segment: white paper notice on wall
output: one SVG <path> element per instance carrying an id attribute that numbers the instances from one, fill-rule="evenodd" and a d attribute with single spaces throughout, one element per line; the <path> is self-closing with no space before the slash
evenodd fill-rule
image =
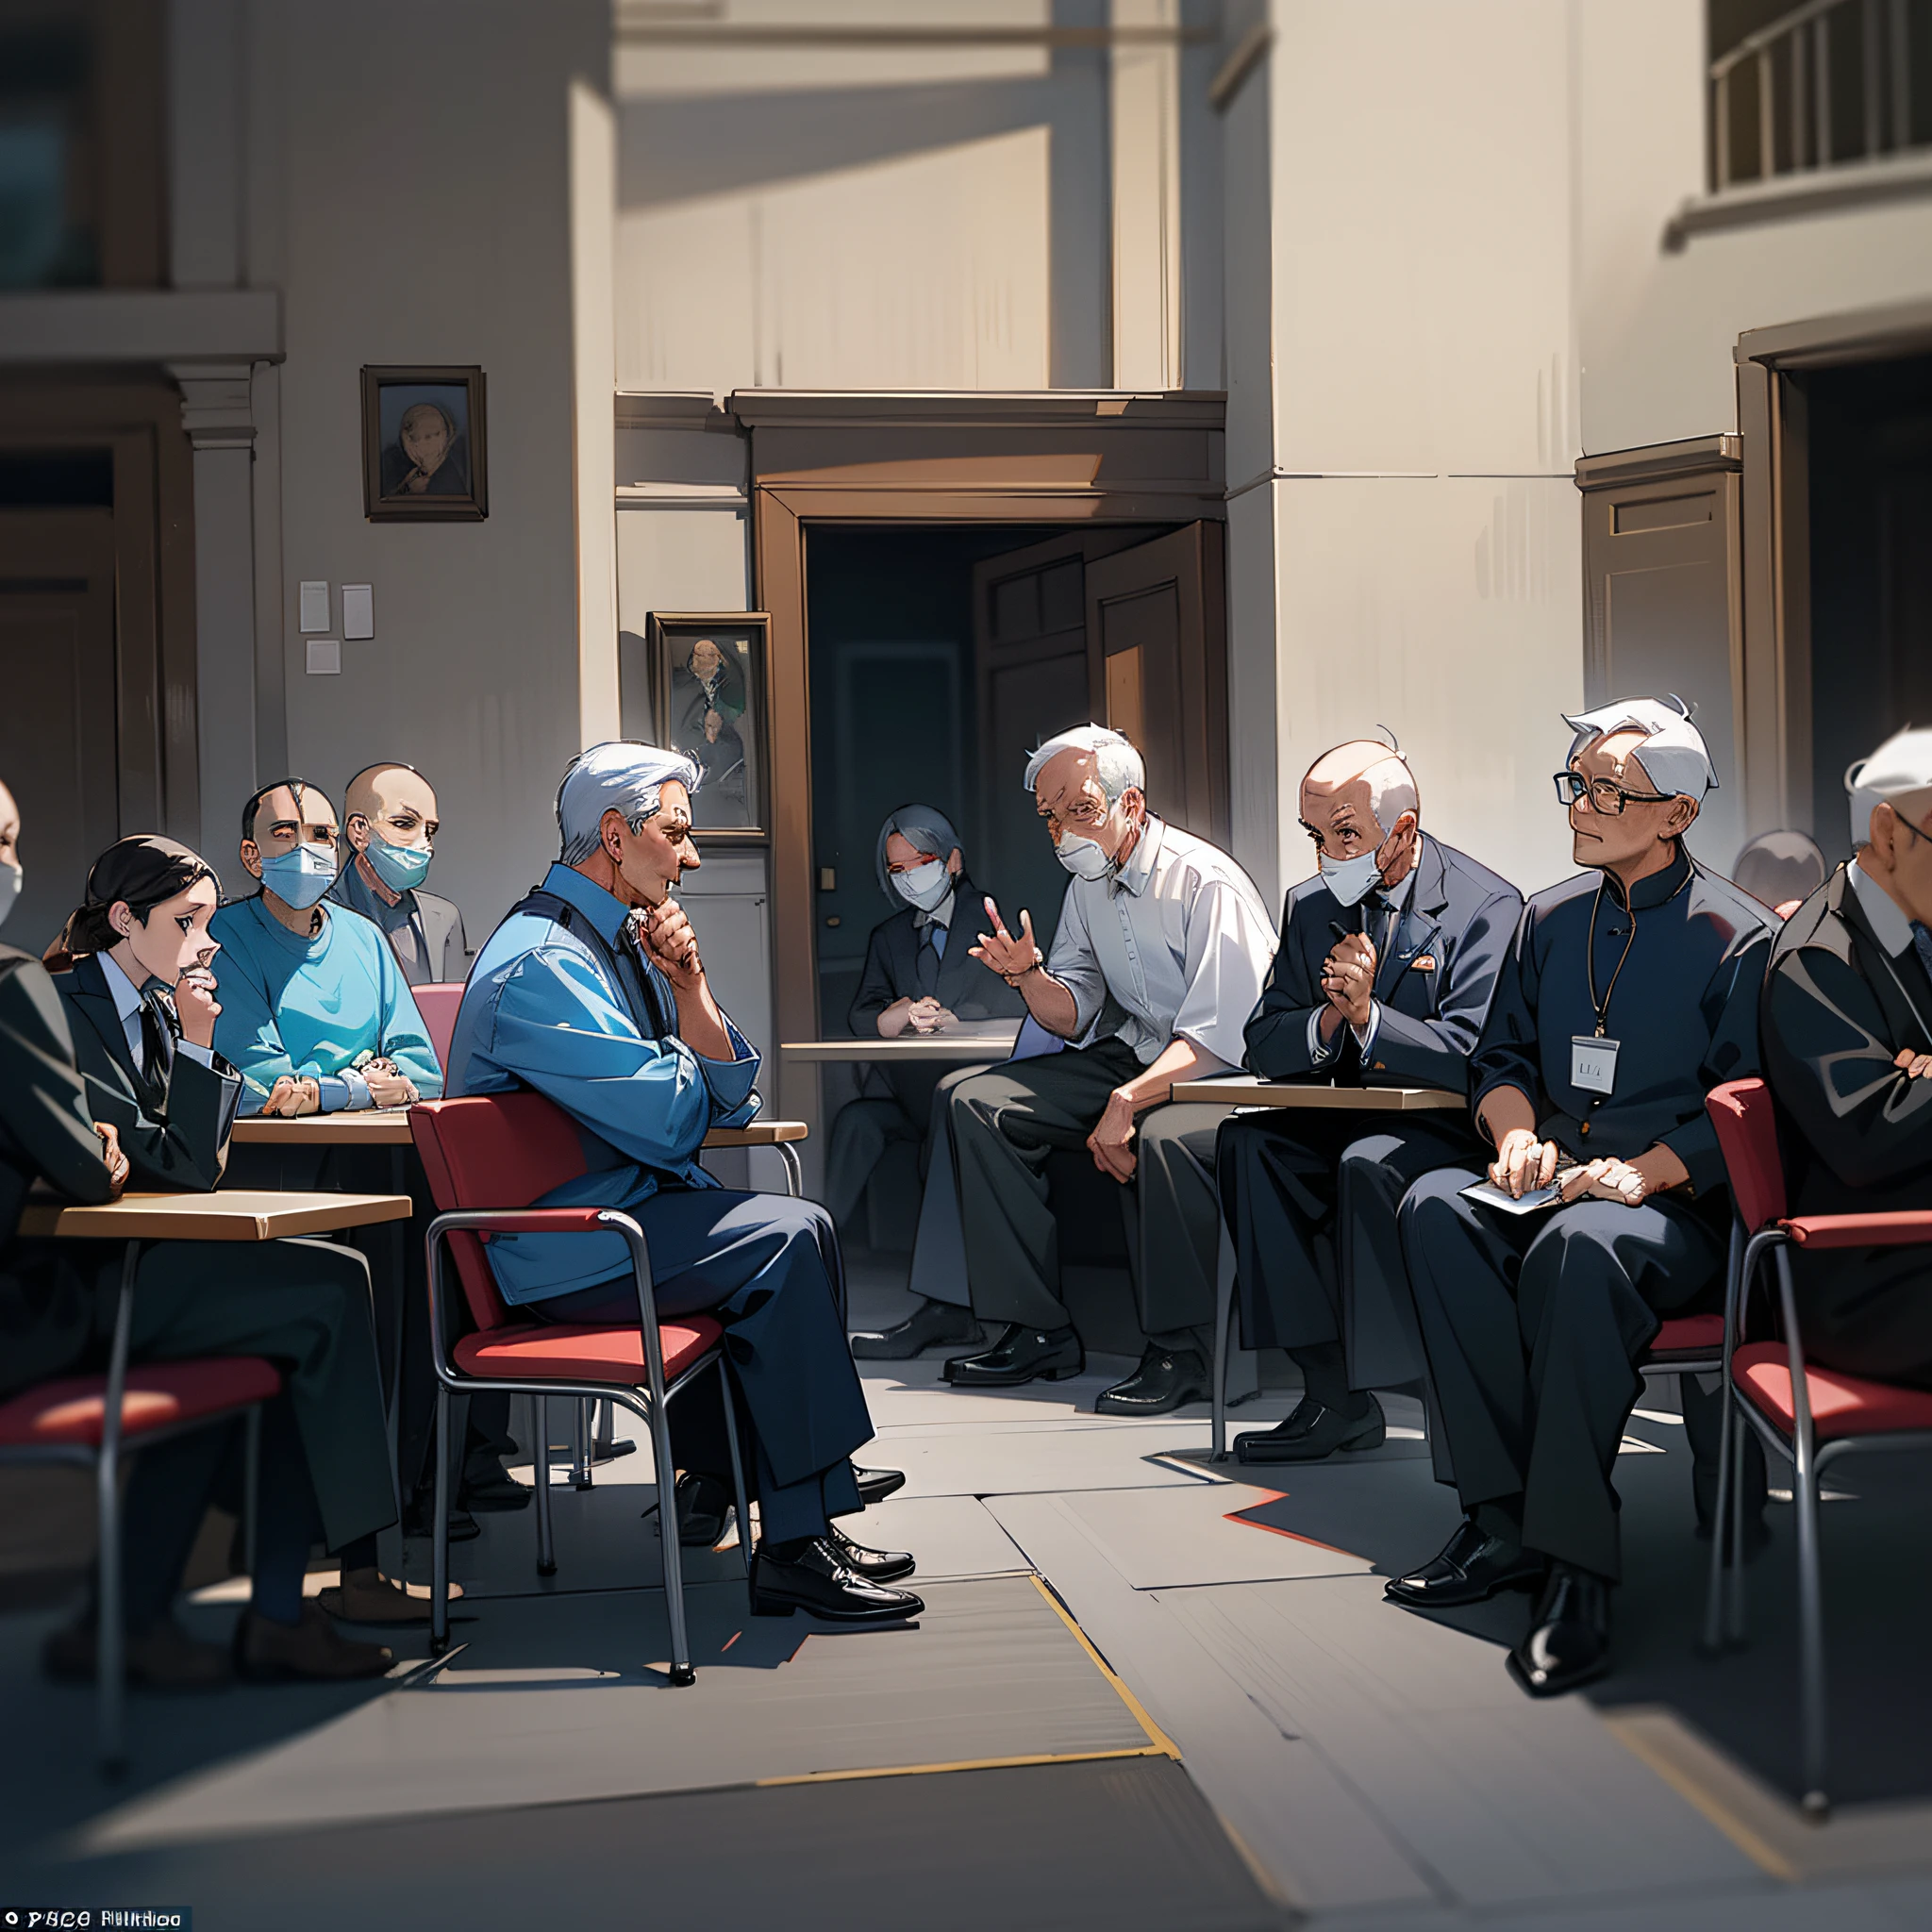
<path id="1" fill-rule="evenodd" d="M 340 675 L 341 671 L 341 645 L 339 640 L 311 638 L 307 641 L 307 673 L 310 675 Z"/>
<path id="2" fill-rule="evenodd" d="M 343 636 L 345 640 L 369 640 L 375 637 L 373 611 L 373 589 L 369 584 L 354 585 L 345 583 L 341 589 Z"/>
<path id="3" fill-rule="evenodd" d="M 329 626 L 329 587 L 326 580 L 303 580 L 300 584 L 300 630 L 305 633 L 326 631 Z"/>

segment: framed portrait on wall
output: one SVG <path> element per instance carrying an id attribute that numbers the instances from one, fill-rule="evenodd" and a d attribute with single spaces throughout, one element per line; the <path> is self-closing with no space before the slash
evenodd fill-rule
<path id="1" fill-rule="evenodd" d="M 487 514 L 485 377 L 477 366 L 365 366 L 361 372 L 365 517 L 371 521 L 481 521 Z"/>
<path id="2" fill-rule="evenodd" d="M 701 786 L 692 801 L 693 827 L 712 840 L 760 841 L 768 836 L 769 712 L 767 661 L 768 615 L 761 612 L 710 613 L 652 612 L 647 619 L 646 661 L 657 742 L 690 755 L 702 769 Z"/>

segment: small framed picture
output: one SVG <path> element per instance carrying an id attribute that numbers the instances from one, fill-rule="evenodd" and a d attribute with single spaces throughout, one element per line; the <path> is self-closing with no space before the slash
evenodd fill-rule
<path id="1" fill-rule="evenodd" d="M 769 707 L 767 663 L 768 615 L 761 612 L 712 613 L 650 613 L 647 623 L 646 659 L 657 743 L 690 755 L 702 769 L 701 786 L 692 801 L 693 827 L 709 838 L 751 841 L 768 838 Z"/>
<path id="2" fill-rule="evenodd" d="M 365 516 L 372 521 L 480 521 L 487 516 L 485 383 L 483 369 L 475 366 L 365 367 L 361 370 Z"/>

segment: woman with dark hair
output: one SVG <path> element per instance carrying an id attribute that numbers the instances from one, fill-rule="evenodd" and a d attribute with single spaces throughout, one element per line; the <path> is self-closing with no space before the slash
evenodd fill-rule
<path id="1" fill-rule="evenodd" d="M 227 1354 L 262 1355 L 283 1368 L 285 1391 L 264 1411 L 253 1599 L 234 1637 L 234 1663 L 245 1675 L 344 1678 L 379 1674 L 391 1659 L 386 1647 L 345 1640 L 301 1591 L 308 1547 L 318 1537 L 341 1555 L 343 1612 L 354 1621 L 408 1621 L 427 1607 L 378 1574 L 375 1536 L 396 1517 L 365 1260 L 352 1247 L 289 1239 L 265 1249 L 185 1241 L 158 1242 L 141 1260 L 133 1309 L 133 1357 L 145 1360 Z M 189 848 L 160 837 L 134 837 L 112 845 L 91 868 L 86 897 L 49 953 L 92 1116 L 116 1129 L 136 1189 L 209 1191 L 221 1180 L 242 1078 L 211 1046 L 219 1007 L 208 923 L 222 893 L 214 869 Z M 174 1626 L 170 1607 L 210 1493 L 240 1431 L 210 1429 L 181 1436 L 145 1450 L 136 1467 L 127 1516 L 129 1661 L 138 1678 L 175 1686 L 219 1681 L 227 1661 Z M 86 1620 L 49 1641 L 48 1666 L 59 1676 L 92 1674 L 94 1633 Z M 119 1252 L 106 1243 L 78 1255 L 100 1311 L 112 1308 Z"/>

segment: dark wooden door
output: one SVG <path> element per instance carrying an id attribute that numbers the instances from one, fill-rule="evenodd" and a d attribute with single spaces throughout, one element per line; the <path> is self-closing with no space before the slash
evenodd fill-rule
<path id="1" fill-rule="evenodd" d="M 120 834 L 115 629 L 115 535 L 112 510 L 103 508 L 0 511 L 0 667 L 7 691 L 0 708 L 0 775 L 14 794 L 22 815 L 23 893 L 0 938 L 21 949 L 40 953 L 81 897 L 92 858 Z"/>

